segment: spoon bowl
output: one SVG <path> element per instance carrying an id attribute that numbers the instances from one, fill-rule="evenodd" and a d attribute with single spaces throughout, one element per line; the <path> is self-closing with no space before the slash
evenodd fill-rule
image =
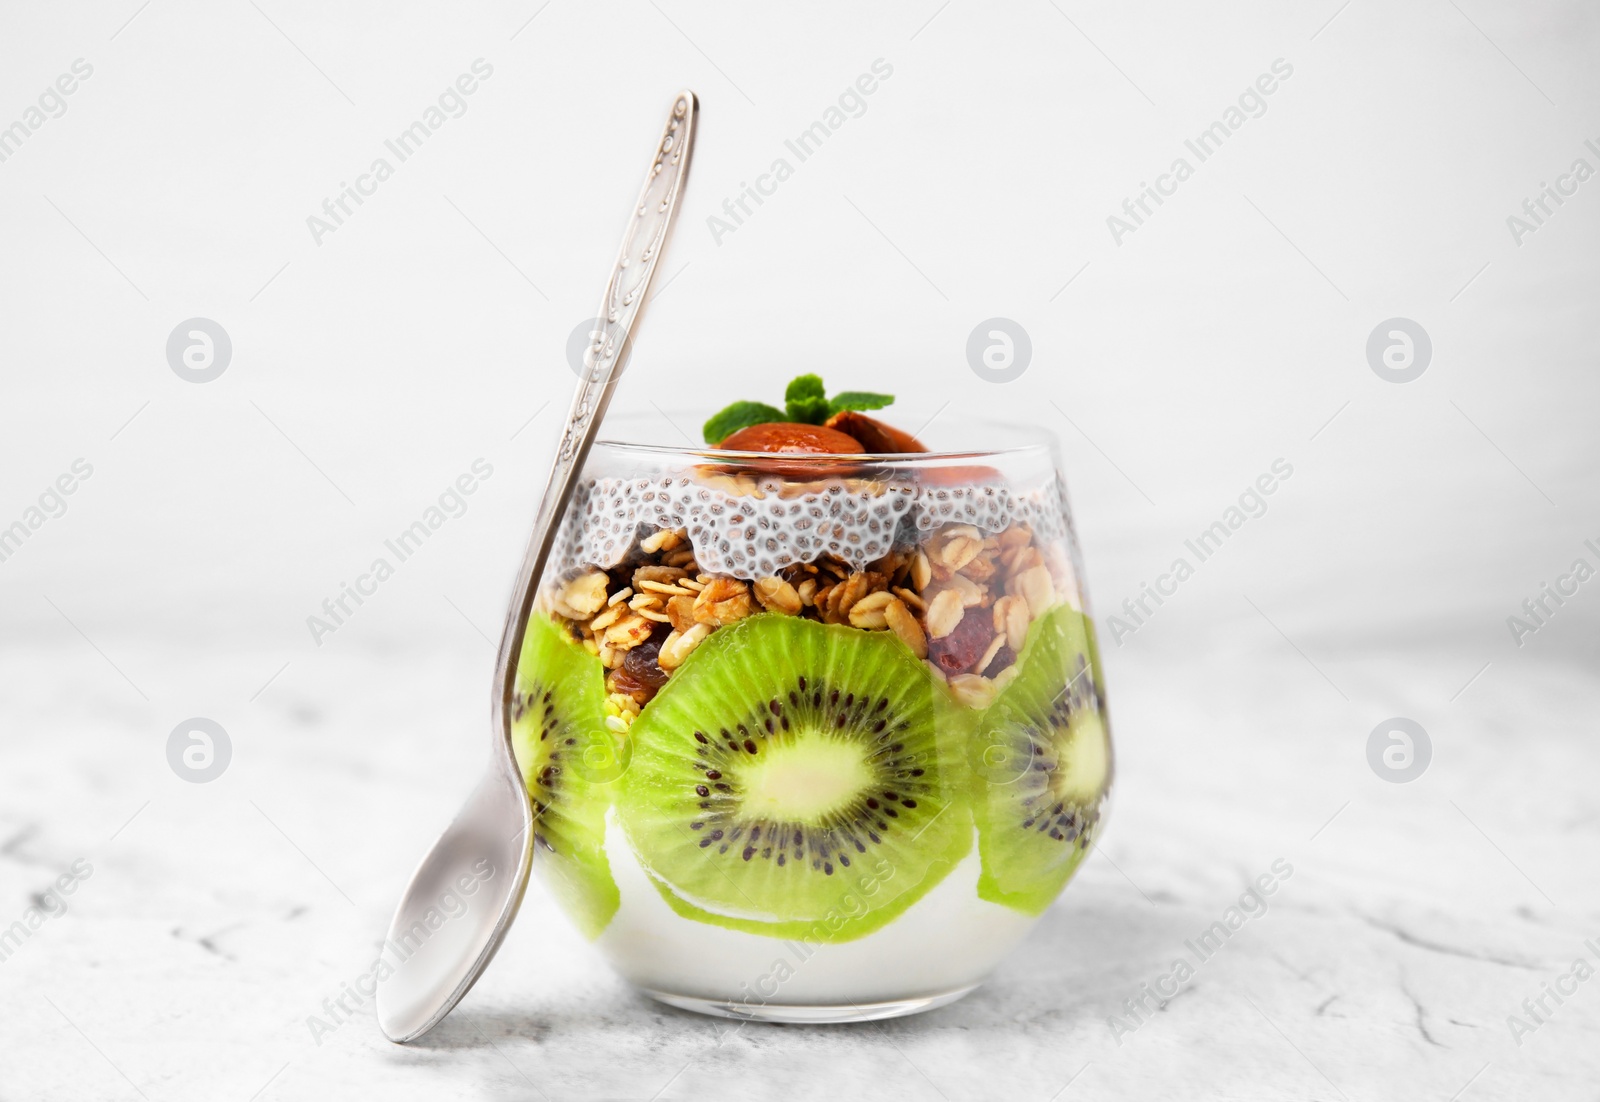
<path id="1" fill-rule="evenodd" d="M 431 1030 L 456 1004 L 490 962 L 520 905 L 531 866 L 533 823 L 529 798 L 507 744 L 503 754 L 494 754 L 490 769 L 415 871 L 390 928 L 386 947 L 401 962 L 396 974 L 379 990 L 376 1006 L 380 1028 L 391 1041 L 407 1042 Z"/>

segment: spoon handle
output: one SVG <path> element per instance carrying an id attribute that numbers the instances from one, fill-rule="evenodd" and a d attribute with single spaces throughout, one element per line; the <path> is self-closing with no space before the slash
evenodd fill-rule
<path id="1" fill-rule="evenodd" d="M 677 95 L 622 241 L 618 256 L 601 300 L 597 325 L 585 354 L 583 368 L 525 556 L 500 645 L 495 678 L 494 738 L 510 741 L 509 713 L 514 692 L 517 651 L 529 618 L 534 590 L 547 562 L 561 520 L 571 500 L 578 477 L 631 350 L 629 336 L 643 309 L 651 281 L 667 242 L 690 163 L 698 105 L 695 93 L 686 89 Z"/>
<path id="2" fill-rule="evenodd" d="M 600 313 L 519 576 L 498 654 L 492 710 L 494 735 L 489 772 L 413 873 L 397 908 L 386 943 L 402 962 L 376 994 L 379 1025 L 390 1040 L 403 1043 L 428 1032 L 456 1006 L 490 963 L 519 909 L 530 871 L 535 825 L 529 793 L 515 759 L 510 726 L 518 649 L 530 617 L 533 596 L 596 432 L 627 358 L 629 333 L 640 317 L 654 270 L 666 243 L 688 167 L 698 102 L 691 91 L 678 94 L 606 287 Z M 445 926 L 436 926 L 438 900 L 458 890 L 468 868 L 476 880 L 506 870 L 494 889 L 476 893 L 464 912 Z"/>

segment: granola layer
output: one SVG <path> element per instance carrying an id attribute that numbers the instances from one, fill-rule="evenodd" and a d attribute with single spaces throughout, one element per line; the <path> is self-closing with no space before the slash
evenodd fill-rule
<path id="1" fill-rule="evenodd" d="M 858 568 L 830 552 L 752 578 L 706 570 L 698 547 L 684 528 L 635 526 L 639 535 L 609 569 L 590 563 L 557 578 L 541 590 L 539 607 L 577 638 L 607 668 L 608 724 L 620 733 L 711 632 L 760 612 L 799 616 L 867 631 L 892 631 L 948 685 L 958 702 L 985 708 L 1016 673 L 1015 663 L 1031 623 L 1062 602 L 1082 608 L 1074 566 L 1063 541 L 1042 541 L 1030 525 L 1013 523 L 992 534 L 966 523 L 933 526 L 914 544 L 896 548 Z"/>

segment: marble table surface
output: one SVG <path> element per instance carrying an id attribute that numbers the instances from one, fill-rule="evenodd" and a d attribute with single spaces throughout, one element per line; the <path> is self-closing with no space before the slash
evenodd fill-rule
<path id="1" fill-rule="evenodd" d="M 659 1006 L 629 991 L 536 893 L 490 973 L 437 1032 L 406 1048 L 382 1040 L 368 1003 L 331 1032 L 314 1036 L 306 1021 L 368 966 L 409 869 L 468 789 L 482 761 L 487 653 L 325 651 L 312 658 L 217 646 L 166 647 L 134 637 L 95 642 L 141 672 L 136 690 L 79 641 L 42 649 L 0 644 L 0 929 L 67 873 L 73 894 L 0 964 L 0 1100 L 39 1099 L 809 1099 L 1453 1099 L 1592 1098 L 1600 1077 L 1600 980 L 1573 980 L 1574 962 L 1600 952 L 1599 746 L 1592 732 L 1600 682 L 1574 666 L 1497 663 L 1451 701 L 1482 657 L 1438 647 L 1304 660 L 1274 636 L 1195 655 L 1126 648 L 1109 659 L 1120 768 L 1118 800 L 1100 850 L 994 981 L 958 1004 L 914 1018 L 850 1027 L 786 1027 L 717 1021 Z M 1292 869 L 1268 903 L 1160 1005 L 1135 1016 L 1127 1007 L 1190 953 L 1186 947 L 1279 860 Z M 179 780 L 165 758 L 172 725 L 198 713 L 223 725 L 233 746 L 227 771 L 204 785 Z M 1366 760 L 1373 724 L 1398 712 L 1429 731 L 1433 760 L 1416 781 L 1387 783 Z"/>

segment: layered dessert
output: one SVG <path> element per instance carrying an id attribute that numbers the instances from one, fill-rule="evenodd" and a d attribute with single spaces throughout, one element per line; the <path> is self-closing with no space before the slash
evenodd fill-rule
<path id="1" fill-rule="evenodd" d="M 598 445 L 561 529 L 520 652 L 512 734 L 535 810 L 535 872 L 625 977 L 667 1002 L 753 1017 L 864 1017 L 937 1005 L 979 983 L 1066 885 L 1098 832 L 1113 768 L 1099 666 L 1061 481 L 1047 448 L 943 456 L 869 413 L 889 404 L 886 396 L 856 392 L 827 398 L 820 380 L 806 375 L 791 384 L 783 407 L 739 402 L 706 423 L 706 451 Z"/>

